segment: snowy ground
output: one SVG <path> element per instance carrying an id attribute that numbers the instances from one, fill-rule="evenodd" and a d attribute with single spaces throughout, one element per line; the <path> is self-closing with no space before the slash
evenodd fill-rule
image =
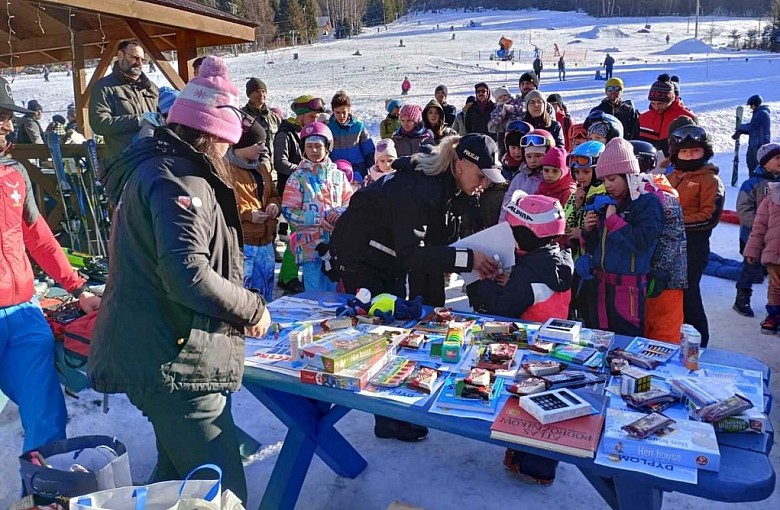
<path id="1" fill-rule="evenodd" d="M 681 76 L 683 98 L 715 136 L 717 157 L 724 181 L 730 181 L 734 111 L 748 96 L 759 92 L 774 110 L 772 124 L 779 128 L 780 57 L 772 55 L 724 49 L 733 28 L 743 33 L 759 25 L 756 19 L 702 18 L 699 41 L 693 41 L 693 22 L 687 34 L 687 18 L 650 18 L 651 32 L 642 35 L 645 19 L 594 19 L 578 13 L 524 12 L 447 13 L 403 19 L 378 33 L 370 29 L 357 39 L 228 58 L 231 74 L 241 91 L 246 77 L 259 76 L 268 83 L 270 103 L 285 110 L 293 97 L 306 92 L 321 95 L 328 102 L 333 93 L 343 88 L 352 96 L 354 109 L 376 137 L 384 114 L 384 99 L 397 96 L 402 78 L 408 75 L 414 86 L 408 100 L 426 104 L 439 82 L 449 86 L 451 102 L 460 108 L 476 83 L 484 80 L 493 88 L 507 84 L 516 94 L 518 76 L 530 67 L 534 43 L 545 52 L 542 91 L 561 93 L 575 119 L 581 120 L 603 95 L 603 83 L 592 79 L 607 50 L 617 59 L 615 74 L 625 81 L 625 95 L 644 112 L 648 88 L 661 71 Z M 299 501 L 298 509 L 384 509 L 392 500 L 403 500 L 430 510 L 460 508 L 484 509 L 511 506 L 521 498 L 526 509 L 573 506 L 601 509 L 607 507 L 574 466 L 561 465 L 555 485 L 549 488 L 520 485 L 501 465 L 502 449 L 435 431 L 423 443 L 412 445 L 374 439 L 372 432 L 373 418 L 355 411 L 340 421 L 339 428 L 369 462 L 367 470 L 353 481 L 336 476 L 318 459 L 312 465 Z M 128 446 L 135 480 L 143 480 L 151 472 L 155 457 L 151 427 L 124 398 L 113 396 L 109 415 L 100 412 L 100 395 L 85 390 L 78 400 L 68 398 L 70 435 L 100 433 L 119 436 Z M 756 357 L 780 371 L 780 339 L 759 334 L 759 317 L 747 319 L 733 312 L 734 283 L 705 276 L 702 285 L 712 333 L 711 346 L 738 351 Z M 234 398 L 235 420 L 265 446 L 247 469 L 251 508 L 259 503 L 287 429 L 244 390 Z M 21 448 L 22 433 L 15 407 L 10 403 L 0 417 L 0 502 L 2 509 L 15 499 L 18 489 L 16 456 Z M 18 76 L 13 85 L 16 100 L 40 99 L 47 115 L 63 113 L 72 96 L 71 80 L 63 74 L 53 72 L 47 85 L 40 76 Z M 738 226 L 721 224 L 713 234 L 712 249 L 723 257 L 738 258 Z M 514 39 L 522 63 L 490 62 L 487 58 L 502 35 Z M 728 505 L 671 493 L 665 497 L 665 508 L 721 509 Z M 553 43 L 567 50 L 568 72 L 566 82 L 558 82 L 554 70 Z M 468 305 L 457 281 L 447 293 L 453 307 L 466 309 Z M 747 509 L 780 508 L 779 492 L 761 503 L 739 505 Z M 765 304 L 766 285 L 756 285 L 753 306 L 759 316 Z M 733 209 L 738 189 L 727 186 L 727 208 Z M 776 470 L 780 469 L 780 454 L 774 449 L 771 458 Z M 780 395 L 780 378 L 773 378 L 772 393 Z M 166 83 L 160 73 L 151 75 L 161 85 Z M 453 482 L 450 473 L 470 483 Z M 472 19 L 482 27 L 464 27 Z M 744 165 L 740 169 L 740 181 L 747 177 Z M 777 405 L 771 417 L 778 424 Z M 451 24 L 457 37 L 452 40 Z"/>

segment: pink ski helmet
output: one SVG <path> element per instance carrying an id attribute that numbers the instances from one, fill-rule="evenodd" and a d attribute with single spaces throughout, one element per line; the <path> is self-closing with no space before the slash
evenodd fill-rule
<path id="1" fill-rule="evenodd" d="M 506 219 L 512 227 L 519 226 L 528 227 L 538 239 L 563 235 L 565 231 L 565 218 L 563 209 L 557 199 L 539 195 L 527 195 L 523 194 L 519 199 L 510 201 L 504 208 L 506 212 Z"/>
<path id="2" fill-rule="evenodd" d="M 324 139 L 326 148 L 329 153 L 333 148 L 333 138 L 332 133 L 328 126 L 321 122 L 314 122 L 304 126 L 301 130 L 300 135 L 301 143 L 305 144 L 307 138 L 314 136 L 320 137 Z"/>
<path id="3" fill-rule="evenodd" d="M 334 162 L 337 168 L 344 173 L 349 183 L 352 183 L 354 179 L 354 171 L 351 163 L 347 160 L 343 159 L 339 159 Z"/>

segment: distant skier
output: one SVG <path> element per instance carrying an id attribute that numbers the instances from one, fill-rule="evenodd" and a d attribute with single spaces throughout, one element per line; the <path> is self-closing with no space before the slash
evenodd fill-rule
<path id="1" fill-rule="evenodd" d="M 608 80 L 612 78 L 613 72 L 613 68 L 615 61 L 613 57 L 608 53 L 607 53 L 606 57 L 602 65 L 605 67 L 605 75 L 604 79 Z"/>
<path id="2" fill-rule="evenodd" d="M 557 64 L 559 81 L 565 81 L 566 76 L 566 72 L 564 56 L 562 54 L 559 59 Z"/>
<path id="3" fill-rule="evenodd" d="M 560 50 L 558 44 L 556 43 L 554 43 L 554 56 L 561 56 Z"/>
<path id="4" fill-rule="evenodd" d="M 747 152 L 747 164 L 750 177 L 753 177 L 755 170 L 758 165 L 757 151 L 759 147 L 768 143 L 771 141 L 771 127 L 770 110 L 768 106 L 762 104 L 763 100 L 761 96 L 756 94 L 752 96 L 747 100 L 747 104 L 753 113 L 750 121 L 739 125 L 732 138 L 736 140 L 742 135 L 745 134 L 749 136 Z"/>
<path id="5" fill-rule="evenodd" d="M 534 71 L 536 74 L 539 81 L 541 81 L 541 72 L 543 69 L 543 64 L 541 59 L 538 55 L 533 62 L 533 67 Z"/>
<path id="6" fill-rule="evenodd" d="M 671 35 L 667 34 L 665 39 L 666 41 L 667 46 L 670 42 L 670 36 Z"/>
<path id="7" fill-rule="evenodd" d="M 403 95 L 407 95 L 411 88 L 411 83 L 407 76 L 405 77 L 401 85 L 401 94 Z"/>
<path id="8" fill-rule="evenodd" d="M 50 72 L 47 66 L 44 66 L 43 69 L 43 74 L 45 82 L 49 82 L 49 74 Z"/>

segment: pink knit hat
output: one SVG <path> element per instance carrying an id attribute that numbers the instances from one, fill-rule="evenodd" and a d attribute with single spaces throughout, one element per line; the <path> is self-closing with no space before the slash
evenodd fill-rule
<path id="1" fill-rule="evenodd" d="M 399 119 L 404 117 L 412 119 L 416 123 L 420 123 L 422 120 L 422 109 L 420 105 L 414 104 L 405 104 L 400 108 L 399 115 Z"/>
<path id="2" fill-rule="evenodd" d="M 549 166 L 557 168 L 562 171 L 562 176 L 569 174 L 569 169 L 566 163 L 567 153 L 564 148 L 552 147 L 546 153 L 542 161 L 542 166 Z"/>
<path id="3" fill-rule="evenodd" d="M 213 135 L 232 144 L 237 143 L 242 136 L 242 120 L 238 108 L 238 90 L 230 81 L 226 64 L 223 59 L 213 56 L 207 56 L 201 65 L 198 76 L 190 81 L 181 92 L 168 113 L 168 122 L 172 124 L 181 124 Z"/>
<path id="4" fill-rule="evenodd" d="M 596 175 L 598 179 L 602 179 L 607 176 L 626 174 L 640 175 L 640 168 L 638 160 L 634 155 L 633 148 L 630 142 L 621 138 L 614 138 L 607 143 L 605 148 L 598 160 L 596 168 Z"/>

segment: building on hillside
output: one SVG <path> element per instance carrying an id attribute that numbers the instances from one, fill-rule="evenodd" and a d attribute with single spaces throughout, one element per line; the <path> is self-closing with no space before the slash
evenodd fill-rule
<path id="1" fill-rule="evenodd" d="M 318 17 L 316 18 L 318 30 L 318 36 L 320 39 L 325 38 L 331 36 L 333 29 L 330 19 L 327 15 L 322 17 Z"/>

